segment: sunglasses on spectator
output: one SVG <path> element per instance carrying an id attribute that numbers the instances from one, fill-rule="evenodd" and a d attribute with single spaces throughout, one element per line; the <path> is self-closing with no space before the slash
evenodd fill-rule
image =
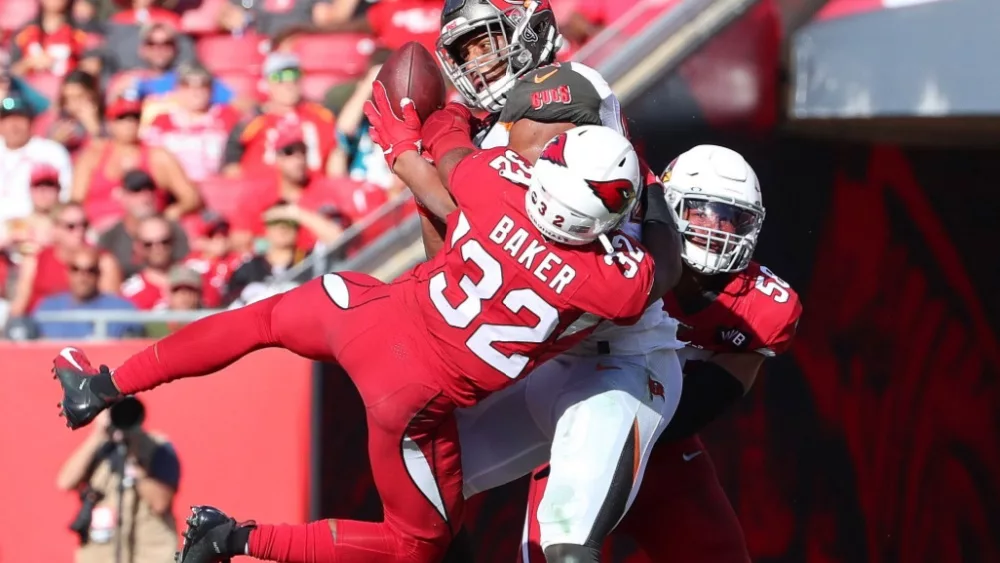
<path id="1" fill-rule="evenodd" d="M 284 156 L 290 156 L 298 154 L 304 155 L 307 150 L 305 143 L 295 143 L 282 148 L 278 151 Z"/>
<path id="2" fill-rule="evenodd" d="M 48 188 L 59 189 L 60 185 L 55 181 L 48 180 L 44 180 L 33 184 L 29 187 L 33 188 Z"/>
<path id="3" fill-rule="evenodd" d="M 118 121 L 129 120 L 135 120 L 137 121 L 141 119 L 141 113 L 130 112 L 128 113 L 121 114 L 113 118 Z"/>
<path id="4" fill-rule="evenodd" d="M 172 245 L 172 238 L 166 238 L 161 240 L 149 241 L 142 241 L 143 246 L 148 249 L 152 248 L 156 246 L 166 247 Z"/>
<path id="5" fill-rule="evenodd" d="M 271 82 L 285 83 L 286 82 L 297 82 L 301 77 L 303 72 L 299 69 L 291 68 L 289 69 L 283 69 L 269 74 L 268 79 Z"/>
<path id="6" fill-rule="evenodd" d="M 174 47 L 176 43 L 173 39 L 169 39 L 165 40 L 158 41 L 154 40 L 148 40 L 144 41 L 144 44 L 149 47 Z"/>
<path id="7" fill-rule="evenodd" d="M 84 230 L 86 229 L 88 225 L 86 221 L 82 221 L 78 222 L 63 222 L 57 223 L 61 228 L 72 231 L 77 229 Z"/>
<path id="8" fill-rule="evenodd" d="M 71 265 L 69 269 L 71 273 L 82 273 L 97 276 L 100 272 L 99 267 L 96 265 L 90 266 L 92 265 L 81 266 L 75 265 Z"/>

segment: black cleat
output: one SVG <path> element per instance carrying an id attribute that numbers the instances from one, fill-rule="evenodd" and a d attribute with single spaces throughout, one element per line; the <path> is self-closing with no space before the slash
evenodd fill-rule
<path id="1" fill-rule="evenodd" d="M 181 551 L 175 555 L 175 563 L 198 563 L 229 562 L 232 556 L 245 554 L 245 545 L 235 545 L 233 534 L 243 528 L 256 526 L 253 522 L 237 523 L 237 521 L 216 508 L 208 506 L 192 506 L 192 515 L 186 520 L 187 528 L 183 535 L 184 541 Z"/>
<path id="2" fill-rule="evenodd" d="M 102 365 L 99 370 L 94 370 L 81 352 L 73 349 L 66 349 L 53 361 L 53 372 L 63 388 L 63 400 L 59 405 L 61 409 L 61 415 L 66 417 L 66 425 L 74 430 L 90 423 L 101 411 L 122 398 L 121 394 L 113 395 L 100 393 L 93 388 L 95 380 L 99 377 L 110 377 L 109 369 Z M 73 350 L 73 354 L 67 354 L 66 350 Z"/>

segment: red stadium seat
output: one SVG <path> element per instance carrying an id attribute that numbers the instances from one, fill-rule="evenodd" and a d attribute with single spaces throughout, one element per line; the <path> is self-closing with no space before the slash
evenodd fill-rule
<path id="1" fill-rule="evenodd" d="M 246 35 L 242 37 L 235 37 L 228 35 L 210 35 L 198 39 L 196 49 L 199 60 L 213 73 L 230 73 L 239 71 L 245 74 L 259 74 L 264 58 L 261 47 L 263 37 L 255 35 Z"/>
<path id="2" fill-rule="evenodd" d="M 182 13 L 181 25 L 181 29 L 186 33 L 193 35 L 205 35 L 221 31 L 217 21 L 218 16 L 222 7 L 228 2 L 225 0 L 204 0 L 199 7 Z"/>
<path id="3" fill-rule="evenodd" d="M 304 74 L 301 84 L 303 93 L 307 99 L 319 102 L 323 101 L 326 93 L 332 86 L 346 82 L 354 81 L 354 77 L 349 77 L 339 74 L 315 73 Z"/>
<path id="4" fill-rule="evenodd" d="M 33 1 L 19 0 L 0 0 L 0 29 L 9 30 L 17 30 L 26 24 L 37 15 L 38 3 Z"/>
<path id="5" fill-rule="evenodd" d="M 242 201 L 242 194 L 253 189 L 259 189 L 258 185 L 267 181 L 267 179 L 256 179 L 212 177 L 202 180 L 199 190 L 206 208 L 213 210 L 230 219 L 238 209 Z"/>
<path id="6" fill-rule="evenodd" d="M 297 54 L 306 73 L 314 72 L 335 73 L 346 76 L 359 76 L 368 70 L 370 54 L 375 50 L 375 43 L 369 36 L 352 34 L 319 34 L 313 35 L 305 34 L 296 38 L 292 44 L 292 51 Z"/>
<path id="7" fill-rule="evenodd" d="M 42 73 L 34 72 L 25 77 L 26 82 L 33 88 L 50 100 L 55 100 L 58 96 L 59 91 L 62 83 L 62 77 L 46 72 Z"/>
<path id="8" fill-rule="evenodd" d="M 230 88 L 234 93 L 237 98 L 250 98 L 256 100 L 260 98 L 260 78 L 257 74 L 252 75 L 241 72 L 230 72 L 216 74 L 216 78 Z"/>

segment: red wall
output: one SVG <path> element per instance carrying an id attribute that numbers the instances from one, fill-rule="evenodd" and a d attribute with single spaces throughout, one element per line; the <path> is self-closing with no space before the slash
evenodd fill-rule
<path id="1" fill-rule="evenodd" d="M 263 522 L 302 521 L 307 517 L 311 372 L 311 363 L 281 350 L 262 350 L 217 374 L 205 378 L 176 382 L 141 396 L 148 409 L 146 428 L 166 433 L 175 445 L 181 462 L 181 486 L 173 512 L 183 519 L 190 504 L 215 504 L 241 519 L 255 519 Z M 0 415 L 0 562 L 68 561 L 75 546 L 75 536 L 66 529 L 79 506 L 75 495 L 57 492 L 53 483 L 61 463 L 90 430 L 69 431 L 58 416 L 59 387 L 50 374 L 51 360 L 60 346 L 0 344 L 0 364 L 6 384 Z M 86 346 L 91 361 L 115 366 L 145 344 L 141 342 Z"/>

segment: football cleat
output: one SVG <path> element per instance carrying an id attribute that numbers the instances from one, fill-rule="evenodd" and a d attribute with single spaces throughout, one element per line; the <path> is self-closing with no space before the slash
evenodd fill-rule
<path id="1" fill-rule="evenodd" d="M 65 417 L 67 426 L 75 430 L 89 423 L 103 410 L 121 398 L 122 395 L 106 396 L 93 389 L 94 375 L 110 375 L 109 368 L 103 365 L 98 369 L 94 369 L 84 354 L 79 349 L 65 347 L 53 361 L 53 372 L 63 388 L 63 401 L 58 405 L 61 409 L 61 415 Z"/>
<path id="2" fill-rule="evenodd" d="M 186 520 L 187 528 L 183 535 L 183 543 L 181 551 L 175 555 L 175 563 L 210 563 L 219 561 L 228 562 L 233 555 L 244 555 L 245 546 L 233 546 L 232 535 L 237 529 L 256 526 L 254 522 L 237 523 L 235 519 L 211 506 L 193 506 L 191 510 L 192 514 Z"/>

